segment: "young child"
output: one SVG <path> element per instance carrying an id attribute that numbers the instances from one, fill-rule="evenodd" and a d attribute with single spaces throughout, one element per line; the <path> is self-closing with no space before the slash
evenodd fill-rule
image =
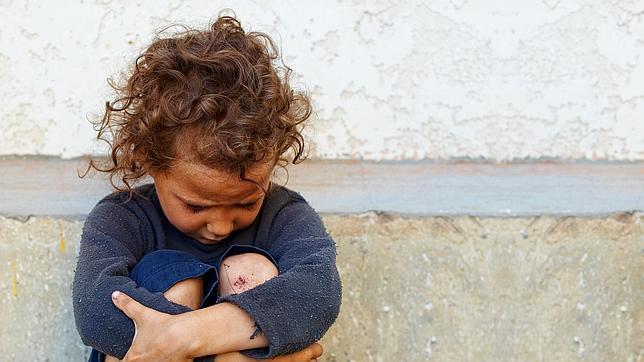
<path id="1" fill-rule="evenodd" d="M 317 342 L 336 319 L 341 301 L 341 286 L 335 262 L 335 246 L 318 215 L 298 193 L 270 182 L 275 167 L 304 160 L 301 126 L 310 114 L 309 98 L 292 90 L 288 84 L 289 68 L 275 64 L 280 58 L 269 35 L 244 31 L 237 20 L 223 15 L 204 31 L 192 30 L 153 42 L 136 60 L 126 84 L 115 87 L 120 97 L 106 104 L 106 113 L 98 125 L 98 138 L 106 141 L 110 134 L 111 157 L 108 165 L 89 164 L 94 168 L 120 178 L 125 187 L 101 200 L 86 218 L 73 286 L 73 300 L 76 325 L 83 342 L 94 348 L 90 360 L 140 359 L 145 360 L 189 360 L 202 356 L 217 355 L 217 361 L 240 360 L 288 355 L 284 360 L 312 360 L 322 353 Z M 148 175 L 155 183 L 132 187 L 133 183 Z"/>

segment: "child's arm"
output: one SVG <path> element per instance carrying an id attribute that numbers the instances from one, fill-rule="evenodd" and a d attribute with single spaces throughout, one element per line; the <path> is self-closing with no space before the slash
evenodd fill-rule
<path id="1" fill-rule="evenodd" d="M 254 349 L 243 353 L 256 358 L 265 358 L 301 350 L 320 339 L 336 319 L 339 312 L 341 297 L 341 284 L 335 263 L 336 255 L 335 244 L 326 232 L 323 224 L 316 212 L 303 200 L 289 204 L 281 210 L 274 220 L 267 246 L 268 251 L 278 263 L 279 275 L 272 279 L 244 293 L 223 297 L 222 301 L 232 303 L 248 314 L 268 339 L 269 344 L 268 348 Z M 221 305 L 215 306 L 184 315 L 203 315 L 196 322 L 204 330 L 212 329 L 212 321 L 222 317 L 214 309 Z M 202 341 L 200 349 L 195 355 L 204 355 L 216 353 L 210 349 L 209 340 L 213 336 L 204 333 L 201 337 Z"/>
<path id="2" fill-rule="evenodd" d="M 288 204 L 275 218 L 268 242 L 268 249 L 277 262 L 280 274 L 264 283 L 242 293 L 223 297 L 223 303 L 175 316 L 168 316 L 145 307 L 123 294 L 115 301 L 124 312 L 137 321 L 137 338 L 130 352 L 134 355 L 167 356 L 177 348 L 182 350 L 176 357 L 209 355 L 253 348 L 242 353 L 255 358 L 264 358 L 299 351 L 319 340 L 338 315 L 341 298 L 340 280 L 335 265 L 335 245 L 327 234 L 319 217 L 305 201 Z M 263 334 L 257 335 L 254 325 L 258 326 Z"/>
<path id="3" fill-rule="evenodd" d="M 111 293 L 116 290 L 123 291 L 145 305 L 167 314 L 176 314 L 190 311 L 187 307 L 169 302 L 161 293 L 151 293 L 142 288 L 138 288 L 133 280 L 129 278 L 130 270 L 142 256 L 153 248 L 154 240 L 150 240 L 153 233 L 142 210 L 133 203 L 123 204 L 110 200 L 100 202 L 87 217 L 80 244 L 80 252 L 73 285 L 73 302 L 76 325 L 81 338 L 84 343 L 104 353 L 122 358 L 130 346 L 134 333 L 134 323 L 114 306 L 111 299 Z"/>

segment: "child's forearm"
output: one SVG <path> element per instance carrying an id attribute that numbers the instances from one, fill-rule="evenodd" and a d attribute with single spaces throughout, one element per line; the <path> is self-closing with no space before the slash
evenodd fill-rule
<path id="1" fill-rule="evenodd" d="M 268 340 L 262 333 L 256 333 L 255 323 L 249 315 L 237 306 L 231 303 L 224 302 L 205 308 L 182 314 L 177 316 L 180 320 L 181 328 L 184 332 L 189 343 L 192 356 L 205 356 L 268 346 Z"/>

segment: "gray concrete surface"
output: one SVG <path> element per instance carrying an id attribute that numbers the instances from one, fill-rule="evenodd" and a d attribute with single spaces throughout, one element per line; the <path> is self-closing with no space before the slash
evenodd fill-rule
<path id="1" fill-rule="evenodd" d="M 302 193 L 320 213 L 358 213 L 376 210 L 410 215 L 441 216 L 463 215 L 492 216 L 574 215 L 604 215 L 616 212 L 644 209 L 644 163 L 548 163 L 496 164 L 469 162 L 446 163 L 422 162 L 394 162 L 322 161 L 308 160 L 301 164 L 290 168 L 287 186 Z M 102 174 L 79 180 L 77 173 L 85 170 L 81 160 L 0 158 L 0 215 L 42 215 L 81 216 L 87 214 L 100 198 L 112 190 Z M 276 174 L 277 183 L 286 183 L 286 174 L 281 171 Z"/>
<path id="2" fill-rule="evenodd" d="M 642 292 L 644 281 L 644 213 L 622 213 L 603 218 L 549 217 L 513 218 L 441 217 L 404 217 L 394 214 L 370 212 L 350 215 L 324 215 L 325 225 L 338 243 L 338 263 L 344 287 L 344 298 L 340 318 L 323 340 L 326 361 L 641 361 L 644 357 L 644 309 Z M 24 221 L 0 216 L 0 360 L 81 361 L 87 353 L 76 335 L 71 309 L 70 284 L 77 255 L 82 219 L 31 217 Z"/>

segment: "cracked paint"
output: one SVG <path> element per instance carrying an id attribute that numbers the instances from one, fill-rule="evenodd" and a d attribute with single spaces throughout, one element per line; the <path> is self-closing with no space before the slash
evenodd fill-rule
<path id="1" fill-rule="evenodd" d="M 295 70 L 294 85 L 310 90 L 316 111 L 309 129 L 312 157 L 327 159 L 399 160 L 404 159 L 485 159 L 495 161 L 537 159 L 644 160 L 644 91 L 640 85 L 644 75 L 644 6 L 640 1 L 534 0 L 524 2 L 449 0 L 403 2 L 392 0 L 365 3 L 339 0 L 315 3 L 269 2 L 220 3 L 221 8 L 230 7 L 251 30 L 267 31 L 275 37 L 289 66 Z M 125 13 L 116 10 L 126 7 L 125 0 L 112 0 L 69 4 L 63 9 L 54 2 L 6 2 L 0 5 L 3 48 L 0 58 L 0 96 L 7 101 L 0 113 L 0 155 L 21 154 L 75 157 L 104 150 L 93 142 L 94 132 L 85 117 L 95 117 L 110 94 L 104 78 L 117 76 L 162 26 L 174 22 L 202 25 L 218 12 L 210 4 L 178 0 L 162 3 L 142 2 Z"/>

